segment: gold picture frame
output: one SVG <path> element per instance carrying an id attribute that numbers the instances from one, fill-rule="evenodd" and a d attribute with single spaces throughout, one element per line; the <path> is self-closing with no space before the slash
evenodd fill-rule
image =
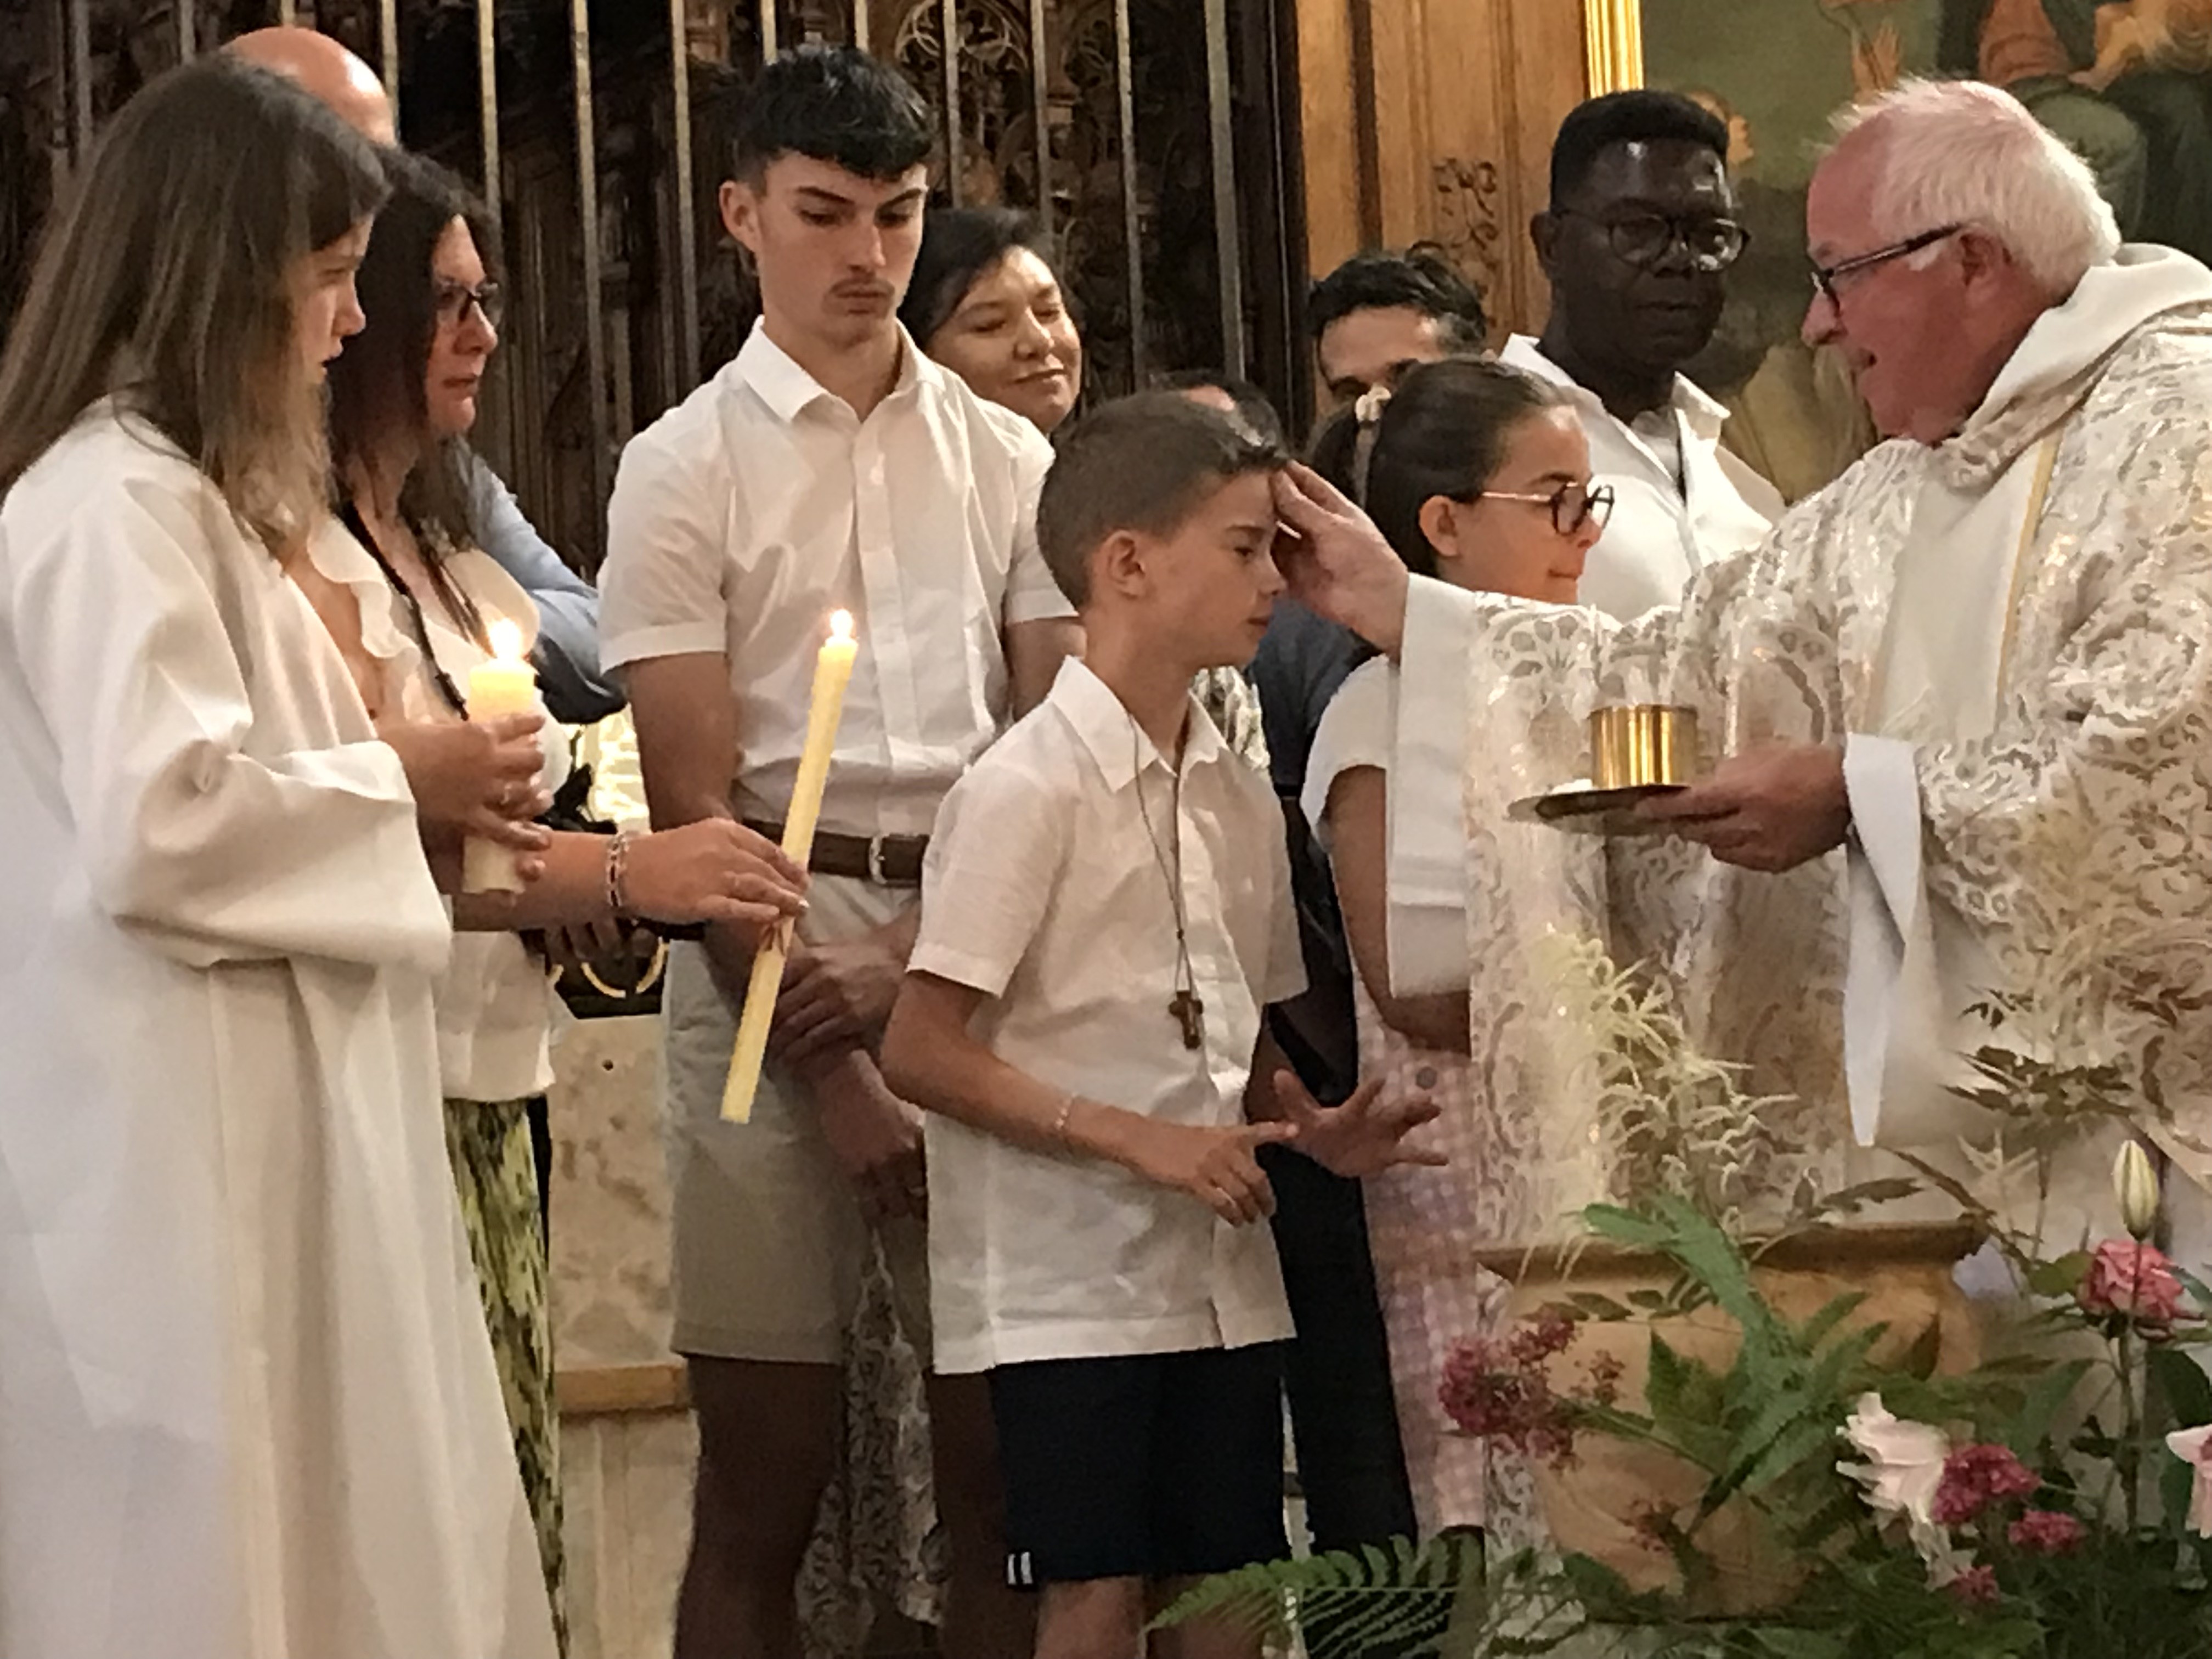
<path id="1" fill-rule="evenodd" d="M 1583 0 L 1586 66 L 1589 93 L 1592 96 L 1642 86 L 1644 71 L 1640 0 Z"/>

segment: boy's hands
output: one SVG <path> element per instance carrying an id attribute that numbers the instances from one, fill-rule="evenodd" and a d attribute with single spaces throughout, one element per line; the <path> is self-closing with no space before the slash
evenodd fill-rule
<path id="1" fill-rule="evenodd" d="M 1273 1079 L 1275 1095 L 1287 1125 L 1294 1128 L 1293 1146 L 1340 1176 L 1364 1177 L 1398 1165 L 1445 1166 L 1449 1160 L 1441 1152 L 1404 1146 L 1407 1133 L 1437 1118 L 1442 1107 L 1425 1097 L 1378 1105 L 1381 1079 L 1369 1079 L 1339 1108 L 1322 1108 L 1288 1069 L 1278 1069 Z"/>
<path id="2" fill-rule="evenodd" d="M 874 1060 L 864 1052 L 848 1051 L 817 1059 L 798 1070 L 811 1093 L 830 1153 L 854 1190 L 863 1213 L 872 1218 L 927 1216 L 927 1185 L 921 1109 L 896 1096 L 885 1084 Z"/>
<path id="3" fill-rule="evenodd" d="M 1131 1115 L 1122 1127 L 1126 1139 L 1120 1162 L 1143 1178 L 1194 1198 L 1232 1224 L 1249 1224 L 1273 1215 L 1276 1205 L 1272 1187 L 1255 1157 L 1259 1146 L 1291 1139 L 1297 1132 L 1289 1122 L 1264 1122 L 1225 1128 L 1172 1123 Z"/>

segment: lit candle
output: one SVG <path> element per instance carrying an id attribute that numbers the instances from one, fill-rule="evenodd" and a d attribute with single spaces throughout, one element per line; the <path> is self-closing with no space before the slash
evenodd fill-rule
<path id="1" fill-rule="evenodd" d="M 469 717 L 476 722 L 537 710 L 536 674 L 523 655 L 521 630 L 513 621 L 503 618 L 492 622 L 489 631 L 493 657 L 470 669 L 466 690 Z M 518 891 L 523 887 L 514 849 L 471 836 L 464 846 L 463 890 L 467 892 Z"/>
<path id="2" fill-rule="evenodd" d="M 852 616 L 841 609 L 830 617 L 830 635 L 819 652 L 811 699 L 807 733 L 786 817 L 781 850 L 803 870 L 808 864 L 845 694 L 858 654 Z M 738 1026 L 722 1106 L 723 1119 L 735 1122 L 748 1121 L 759 1079 L 773 1011 L 793 934 L 788 921 L 757 948 Z"/>

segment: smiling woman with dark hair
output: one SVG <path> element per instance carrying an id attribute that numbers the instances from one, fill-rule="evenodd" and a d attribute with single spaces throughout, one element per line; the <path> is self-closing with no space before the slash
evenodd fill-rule
<path id="1" fill-rule="evenodd" d="M 978 395 L 1022 415 L 1049 435 L 1073 410 L 1083 384 L 1081 339 L 1054 264 L 1049 241 L 1032 219 L 1011 209 L 994 208 L 940 210 L 930 214 L 900 319 L 926 354 L 961 376 Z"/>

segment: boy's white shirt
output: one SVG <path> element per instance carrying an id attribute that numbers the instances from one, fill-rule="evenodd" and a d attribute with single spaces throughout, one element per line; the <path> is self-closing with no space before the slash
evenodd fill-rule
<path id="1" fill-rule="evenodd" d="M 845 702 L 822 812 L 823 829 L 859 835 L 927 833 L 945 791 L 996 733 L 1010 707 L 1002 630 L 1013 623 L 1073 615 L 1036 549 L 1035 506 L 1053 452 L 1028 421 L 984 401 L 901 334 L 902 365 L 896 387 L 864 422 L 757 328 L 736 358 L 625 449 L 609 511 L 609 557 L 602 576 L 602 659 L 607 670 L 652 658 L 705 652 L 726 654 L 744 750 L 732 797 L 745 817 L 782 817 L 804 742 L 816 659 L 832 611 L 853 613 L 861 650 Z"/>
<path id="2" fill-rule="evenodd" d="M 1220 1126 L 1238 1124 L 1262 1008 L 1304 988 L 1279 805 L 1267 780 L 1231 753 L 1194 700 L 1182 760 L 1180 816 L 1175 812 L 1170 768 L 1109 689 L 1077 659 L 1063 664 L 1048 698 L 978 762 L 946 799 L 926 864 L 921 930 L 909 967 L 985 993 L 974 1031 L 1001 1060 L 1054 1087 L 1168 1121 Z M 1197 1201 L 1102 1162 L 1038 1154 L 935 1115 L 927 1121 L 933 1307 L 938 1370 L 954 1374 L 1030 1360 L 1170 1352 L 1280 1340 L 1292 1334 L 1272 1236 L 1266 1224 L 1232 1228 Z M 1180 834 L 1187 938 L 1204 1018 L 1203 1048 L 1187 1050 L 1170 1008 L 1176 966 L 1175 922 L 1162 854 L 1173 868 L 1170 824 Z"/>

